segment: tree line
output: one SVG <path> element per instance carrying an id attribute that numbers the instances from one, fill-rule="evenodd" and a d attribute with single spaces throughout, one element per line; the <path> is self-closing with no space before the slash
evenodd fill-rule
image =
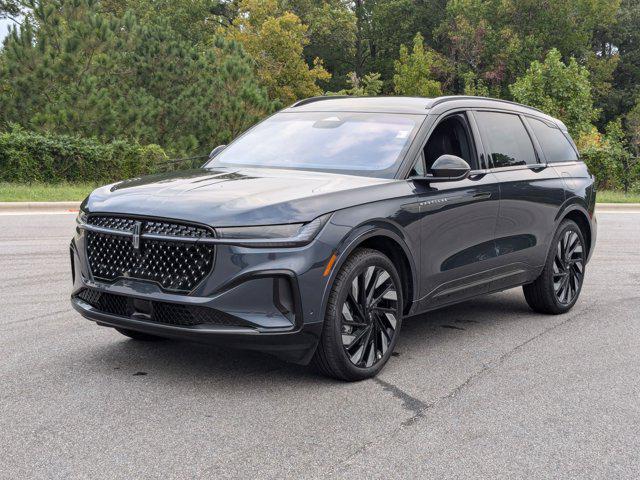
<path id="1" fill-rule="evenodd" d="M 640 0 L 111 0 L 0 0 L 0 15 L 16 20 L 0 51 L 0 131 L 54 137 L 89 139 L 107 144 L 118 140 L 138 145 L 156 144 L 170 156 L 205 154 L 214 145 L 226 143 L 264 116 L 301 98 L 320 94 L 436 96 L 446 94 L 467 94 L 505 98 L 537 107 L 565 121 L 581 152 L 597 176 L 600 187 L 640 190 L 640 24 Z"/>

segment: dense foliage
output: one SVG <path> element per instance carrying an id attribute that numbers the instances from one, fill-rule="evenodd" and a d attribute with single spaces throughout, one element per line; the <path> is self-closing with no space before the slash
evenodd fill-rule
<path id="1" fill-rule="evenodd" d="M 579 138 L 582 134 L 590 132 L 592 125 L 597 113 L 594 109 L 588 70 L 577 62 L 572 56 L 567 66 L 562 62 L 560 52 L 554 48 L 547 55 L 544 62 L 534 61 L 524 75 L 517 79 L 510 87 L 511 92 L 515 100 L 521 103 L 535 107 L 555 117 L 562 119 L 567 126 L 569 131 L 574 138 Z"/>
<path id="2" fill-rule="evenodd" d="M 218 144 L 227 142 L 265 115 L 302 97 L 327 93 L 353 95 L 413 95 L 468 94 L 500 97 L 533 105 L 565 121 L 584 156 L 597 174 L 601 186 L 623 189 L 639 189 L 640 123 L 640 0 L 233 0 L 0 0 L 0 18 L 14 19 L 15 27 L 0 49 L 0 130 L 9 131 L 14 124 L 50 139 L 59 134 L 59 139 L 82 137 L 105 146 L 120 141 L 130 145 L 157 144 L 171 156 L 203 154 Z"/>
<path id="3" fill-rule="evenodd" d="M 129 178 L 157 171 L 161 163 L 167 160 L 166 154 L 158 145 L 139 146 L 139 144 L 118 140 L 103 144 L 95 140 L 74 136 L 43 134 L 26 131 L 14 127 L 12 130 L 0 133 L 0 181 L 35 182 L 77 182 L 89 179 L 95 182 L 108 182 L 113 180 Z"/>
<path id="4" fill-rule="evenodd" d="M 251 62 L 238 43 L 214 37 L 207 48 L 200 48 L 172 32 L 167 23 L 140 24 L 131 13 L 119 18 L 99 10 L 100 4 L 94 0 L 54 0 L 33 2 L 32 13 L 19 30 L 8 37 L 3 50 L 0 90 L 0 119 L 7 123 L 12 122 L 33 130 L 96 137 L 103 141 L 119 138 L 159 144 L 173 152 L 205 151 L 215 144 L 225 143 L 272 110 L 272 103 L 254 76 Z"/>

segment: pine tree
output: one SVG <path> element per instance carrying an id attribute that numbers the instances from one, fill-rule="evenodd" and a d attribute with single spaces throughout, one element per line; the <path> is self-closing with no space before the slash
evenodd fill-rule
<path id="1" fill-rule="evenodd" d="M 208 48 L 199 48 L 175 35 L 167 23 L 141 24 L 130 13 L 118 18 L 99 10 L 97 0 L 32 0 L 32 16 L 6 40 L 0 83 L 1 121 L 5 124 L 12 122 L 34 130 L 83 135 L 108 141 L 114 138 L 129 138 L 144 143 L 156 143 L 175 153 L 205 153 L 218 143 L 226 143 L 274 108 L 254 77 L 250 61 L 238 44 L 218 38 Z"/>

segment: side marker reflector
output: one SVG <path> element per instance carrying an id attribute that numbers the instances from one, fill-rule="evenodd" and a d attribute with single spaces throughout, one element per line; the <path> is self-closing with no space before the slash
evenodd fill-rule
<path id="1" fill-rule="evenodd" d="M 334 253 L 330 258 L 323 273 L 323 277 L 327 277 L 331 272 L 333 266 L 338 256 Z"/>

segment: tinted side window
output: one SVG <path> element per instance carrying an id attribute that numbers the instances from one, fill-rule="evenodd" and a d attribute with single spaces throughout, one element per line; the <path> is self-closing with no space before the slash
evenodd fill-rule
<path id="1" fill-rule="evenodd" d="M 551 163 L 578 160 L 576 152 L 566 137 L 559 129 L 549 126 L 545 123 L 537 119 L 529 118 L 528 120 L 537 139 L 545 155 L 547 162 Z"/>
<path id="2" fill-rule="evenodd" d="M 424 177 L 426 173 L 424 155 L 422 151 L 418 156 L 418 160 L 417 160 L 409 174 L 409 177 Z"/>
<path id="3" fill-rule="evenodd" d="M 537 163 L 534 147 L 522 121 L 518 115 L 492 112 L 477 112 L 477 122 L 482 133 L 487 142 L 488 153 L 492 159 L 494 168 L 532 164 Z"/>

